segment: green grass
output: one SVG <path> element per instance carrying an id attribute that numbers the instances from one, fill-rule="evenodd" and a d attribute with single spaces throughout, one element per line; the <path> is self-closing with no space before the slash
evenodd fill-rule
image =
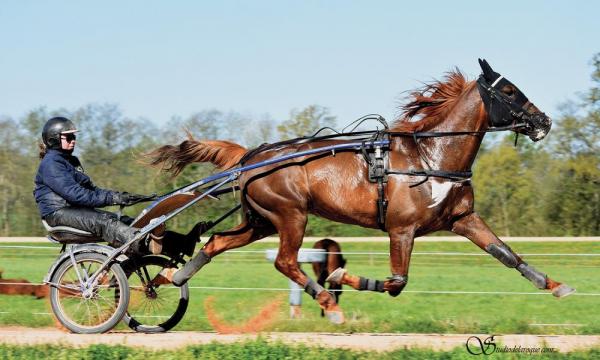
<path id="1" fill-rule="evenodd" d="M 154 358 L 183 360 L 188 359 L 214 359 L 219 360 L 236 359 L 251 359 L 255 360 L 268 359 L 368 359 L 384 360 L 389 359 L 438 360 L 455 359 L 473 359 L 473 355 L 469 354 L 462 346 L 450 351 L 438 351 L 413 349 L 409 350 L 403 349 L 385 352 L 363 351 L 356 351 L 299 345 L 287 345 L 280 342 L 269 342 L 260 338 L 256 340 L 227 344 L 212 343 L 204 345 L 190 346 L 183 349 L 155 351 L 121 346 L 94 345 L 84 348 L 72 348 L 54 345 L 24 346 L 0 345 L 0 358 L 9 360 L 20 359 L 40 359 L 44 358 L 57 360 L 76 359 L 88 360 L 103 359 L 150 359 Z M 600 355 L 600 350 L 589 350 L 584 352 L 541 354 L 532 355 L 537 359 L 597 359 Z M 521 359 L 524 354 L 493 353 L 493 359 Z"/>
<path id="2" fill-rule="evenodd" d="M 322 319 L 317 305 L 307 294 L 303 296 L 303 319 L 292 320 L 288 318 L 287 291 L 239 291 L 192 289 L 190 305 L 183 321 L 177 326 L 175 330 L 213 330 L 205 317 L 203 302 L 209 295 L 215 298 L 215 308 L 221 318 L 235 325 L 256 315 L 264 304 L 277 298 L 284 299 L 278 317 L 266 330 L 279 331 L 475 333 L 600 334 L 600 314 L 597 296 L 572 296 L 559 300 L 549 295 L 422 294 L 408 292 L 437 290 L 458 291 L 494 291 L 544 293 L 536 289 L 515 270 L 507 268 L 489 256 L 461 256 L 413 255 L 411 262 L 410 281 L 403 294 L 396 298 L 383 294 L 367 292 L 347 292 L 342 295 L 341 304 L 348 322 L 341 326 L 335 326 Z M 190 286 L 227 287 L 261 287 L 288 288 L 288 280 L 274 269 L 273 265 L 266 261 L 263 253 L 242 254 L 238 253 L 226 253 L 216 258 L 191 280 Z M 566 257 L 546 256 L 525 258 L 529 263 L 556 280 L 565 282 L 577 289 L 579 293 L 600 293 L 600 284 L 596 282 L 600 257 Z M 0 268 L 4 270 L 4 278 L 23 278 L 39 283 L 59 251 L 38 249 L 0 249 Z M 38 327 L 53 325 L 50 308 L 46 300 L 37 300 L 27 296 L 0 296 L 0 324 Z M 518 242 L 510 245 L 519 253 L 600 253 L 599 243 L 593 242 L 566 243 L 562 242 L 534 243 Z M 382 279 L 389 275 L 388 256 L 346 254 L 350 273 Z M 481 254 L 481 250 L 471 243 L 429 242 L 417 242 L 414 252 L 467 252 Z M 342 249 L 347 252 L 355 251 L 387 252 L 387 243 L 341 243 Z M 256 243 L 241 250 L 262 250 L 275 247 L 275 243 Z M 534 324 L 577 324 L 564 326 L 539 326 Z M 311 274 L 310 266 L 304 265 L 306 271 Z"/>

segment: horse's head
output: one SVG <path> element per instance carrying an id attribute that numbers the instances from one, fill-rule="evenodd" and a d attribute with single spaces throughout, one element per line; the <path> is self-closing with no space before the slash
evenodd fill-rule
<path id="1" fill-rule="evenodd" d="M 488 116 L 488 120 L 491 127 L 496 127 L 513 126 L 514 131 L 527 135 L 534 141 L 538 141 L 544 138 L 550 130 L 552 123 L 551 119 L 547 115 L 541 111 L 532 103 L 528 99 L 514 84 L 492 69 L 486 60 L 479 59 L 479 63 L 483 71 L 477 81 L 479 91 L 483 101 Z"/>

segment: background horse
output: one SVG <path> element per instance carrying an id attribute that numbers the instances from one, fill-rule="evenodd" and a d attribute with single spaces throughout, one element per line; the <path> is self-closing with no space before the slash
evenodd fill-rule
<path id="1" fill-rule="evenodd" d="M 412 94 L 412 100 L 404 106 L 404 113 L 387 132 L 390 137 L 389 165 L 390 171 L 384 194 L 388 202 L 384 226 L 390 237 L 390 264 L 392 276 L 383 281 L 354 276 L 341 270 L 329 277 L 332 282 L 350 285 L 355 289 L 385 292 L 396 297 L 407 284 L 409 265 L 415 237 L 441 230 L 447 230 L 466 237 L 508 267 L 514 268 L 538 288 L 550 290 L 557 297 L 568 295 L 574 290 L 549 278 L 526 263 L 495 235 L 474 210 L 474 192 L 469 178 L 470 170 L 486 131 L 511 130 L 529 136 L 534 142 L 543 139 L 550 129 L 551 120 L 529 101 L 515 85 L 493 70 L 485 60 L 479 60 L 483 72 L 477 81 L 469 81 L 457 70 L 448 74 L 443 81 L 435 82 Z M 281 241 L 275 267 L 286 276 L 304 287 L 306 292 L 316 299 L 332 323 L 344 322 L 343 314 L 332 295 L 301 271 L 297 262 L 297 254 L 302 244 L 309 212 L 333 221 L 378 229 L 378 185 L 368 181 L 368 165 L 361 151 L 341 151 L 298 158 L 242 173 L 239 178 L 244 214 L 244 222 L 229 231 L 213 234 L 202 250 L 171 278 L 176 285 L 184 283 L 213 257 L 227 250 L 240 247 L 277 232 Z M 176 175 L 191 162 L 210 162 L 224 170 L 238 164 L 248 150 L 229 141 L 197 141 L 188 133 L 188 139 L 177 146 L 166 145 L 148 154 L 151 162 Z M 322 140 L 305 143 L 284 145 L 256 153 L 245 160 L 245 164 L 256 163 L 287 154 L 344 142 L 344 140 Z"/>
<path id="2" fill-rule="evenodd" d="M 346 267 L 346 260 L 342 254 L 341 247 L 337 242 L 328 238 L 317 241 L 313 246 L 314 249 L 322 249 L 327 252 L 326 263 L 316 262 L 312 263 L 313 272 L 317 278 L 317 283 L 322 286 L 323 286 L 332 273 L 338 269 Z M 339 282 L 330 282 L 328 288 L 334 297 L 335 301 L 338 305 L 342 294 L 341 290 L 343 285 Z M 321 308 L 321 316 L 324 316 L 324 310 Z"/>

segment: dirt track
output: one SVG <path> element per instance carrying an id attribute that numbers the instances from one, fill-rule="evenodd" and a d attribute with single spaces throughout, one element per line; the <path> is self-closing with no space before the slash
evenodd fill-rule
<path id="1" fill-rule="evenodd" d="M 40 328 L 6 327 L 0 330 L 0 343 L 21 345 L 30 344 L 61 344 L 67 346 L 81 347 L 96 344 L 122 345 L 155 349 L 173 349 L 190 345 L 206 344 L 214 341 L 222 343 L 228 343 L 257 338 L 257 334 L 230 334 L 226 335 L 207 332 L 171 332 L 164 334 L 142 334 L 130 332 L 115 332 L 99 335 L 89 335 L 69 334 L 53 328 Z M 465 343 L 472 334 L 366 334 L 300 333 L 261 333 L 262 337 L 272 341 L 280 340 L 289 344 L 300 343 L 310 345 L 318 345 L 327 347 L 346 348 L 358 350 L 366 350 L 387 351 L 399 348 L 428 348 L 438 350 L 448 350 L 458 347 L 465 348 Z M 541 347 L 554 348 L 561 352 L 600 347 L 600 336 L 556 335 L 503 335 L 495 337 L 496 344 L 501 343 L 510 347 Z M 482 341 L 489 335 L 479 335 Z"/>

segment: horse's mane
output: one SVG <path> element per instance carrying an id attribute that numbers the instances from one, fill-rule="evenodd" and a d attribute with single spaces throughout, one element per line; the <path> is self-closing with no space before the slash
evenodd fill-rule
<path id="1" fill-rule="evenodd" d="M 457 68 L 452 71 L 447 73 L 442 80 L 437 80 L 430 83 L 426 83 L 423 87 L 412 92 L 409 96 L 410 101 L 401 107 L 403 112 L 400 116 L 392 125 L 391 130 L 394 131 L 408 131 L 406 132 L 420 131 L 426 128 L 436 125 L 443 120 L 454 106 L 461 95 L 475 84 L 474 82 L 469 82 L 460 70 Z M 411 121 L 411 119 L 417 115 L 423 116 L 419 121 Z"/>

